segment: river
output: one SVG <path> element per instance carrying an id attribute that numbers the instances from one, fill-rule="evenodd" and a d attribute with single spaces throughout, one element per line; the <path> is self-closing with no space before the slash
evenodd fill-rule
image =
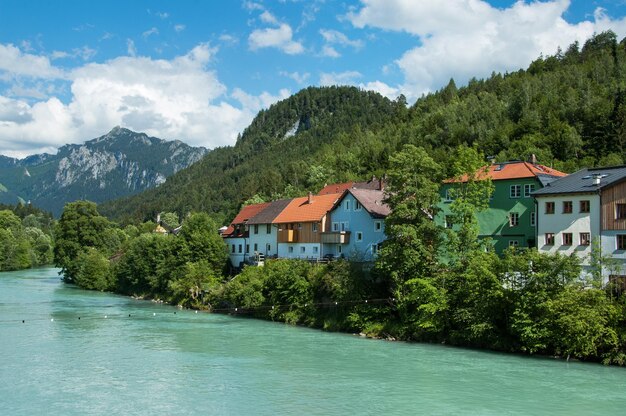
<path id="1" fill-rule="evenodd" d="M 269 322 L 178 309 L 174 307 L 103 293 L 84 291 L 60 282 L 56 268 L 0 273 L 0 415 L 132 415 L 139 414 L 272 415 L 422 414 L 433 415 L 463 414 L 488 415 L 626 415 L 626 369 L 583 363 L 501 354 L 441 346 L 371 340 L 345 334 L 329 333 Z"/>

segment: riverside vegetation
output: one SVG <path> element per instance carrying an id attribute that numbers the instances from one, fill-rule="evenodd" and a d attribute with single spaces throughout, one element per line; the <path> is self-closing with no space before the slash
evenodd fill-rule
<path id="1" fill-rule="evenodd" d="M 316 327 L 410 340 L 443 343 L 498 350 L 562 356 L 626 365 L 626 298 L 615 288 L 601 286 L 599 269 L 581 279 L 577 258 L 539 254 L 533 250 L 508 252 L 501 258 L 484 249 L 489 242 L 478 240 L 475 213 L 484 208 L 491 189 L 490 183 L 473 179 L 457 188 L 453 208 L 455 230 L 438 228 L 432 220 L 440 180 L 477 171 L 487 154 L 499 161 L 528 158 L 533 153 L 544 163 L 566 172 L 582 167 L 624 163 L 626 139 L 626 40 L 618 42 L 613 32 L 605 32 L 548 57 L 540 57 L 526 70 L 472 81 L 458 89 L 453 80 L 441 91 L 423 97 L 408 109 L 403 96 L 392 102 L 374 93 L 347 87 L 308 88 L 260 113 L 233 146 L 211 150 L 201 161 L 175 174 L 159 187 L 130 198 L 102 204 L 103 213 L 125 226 L 121 228 L 99 214 L 94 204 L 83 201 L 67 205 L 56 229 L 55 257 L 67 281 L 87 288 L 161 299 L 188 307 L 217 309 L 238 307 L 257 317 Z M 388 201 L 394 212 L 386 220 L 387 241 L 373 266 L 340 261 L 322 267 L 289 260 L 268 261 L 263 268 L 247 267 L 237 277 L 225 276 L 226 252 L 215 225 L 225 223 L 246 200 L 258 201 L 301 195 L 329 183 L 367 178 L 387 174 Z M 184 219 L 178 236 L 153 234 L 154 223 L 137 224 L 165 210 L 179 220 L 190 212 L 197 212 Z M 364 304 L 369 299 L 385 299 L 389 301 Z"/>
<path id="2" fill-rule="evenodd" d="M 539 254 L 536 250 L 509 251 L 501 258 L 487 249 L 489 241 L 479 240 L 475 212 L 485 208 L 492 188 L 490 181 L 471 176 L 467 182 L 456 186 L 452 209 L 456 226 L 454 231 L 438 226 L 432 221 L 443 169 L 424 149 L 407 144 L 399 153 L 391 157 L 388 172 L 388 201 L 393 211 L 386 219 L 387 241 L 374 265 L 338 261 L 320 266 L 297 260 L 268 260 L 264 267 L 247 266 L 235 277 L 223 275 L 228 252 L 208 214 L 194 213 L 184 220 L 179 235 L 140 233 L 137 227 L 121 230 L 97 213 L 95 204 L 85 201 L 68 204 L 58 224 L 55 254 L 66 280 L 87 288 L 161 299 L 187 307 L 245 312 L 257 317 L 337 331 L 360 332 L 373 336 L 485 348 L 504 351 L 554 355 L 621 365 L 626 364 L 626 297 L 611 287 L 602 287 L 599 270 L 582 279 L 577 257 Z M 484 157 L 474 148 L 459 145 L 454 154 L 452 168 L 459 177 L 480 170 Z"/>

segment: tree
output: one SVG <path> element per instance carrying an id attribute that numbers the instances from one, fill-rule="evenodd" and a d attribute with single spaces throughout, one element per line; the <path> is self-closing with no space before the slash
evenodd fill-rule
<path id="1" fill-rule="evenodd" d="M 79 255 L 90 247 L 107 251 L 114 249 L 106 246 L 105 239 L 107 232 L 112 226 L 108 220 L 99 214 L 95 203 L 88 201 L 75 201 L 66 205 L 55 229 L 56 241 L 54 250 L 55 264 L 60 268 L 66 282 L 74 282 L 79 270 L 80 265 L 77 261 Z"/>

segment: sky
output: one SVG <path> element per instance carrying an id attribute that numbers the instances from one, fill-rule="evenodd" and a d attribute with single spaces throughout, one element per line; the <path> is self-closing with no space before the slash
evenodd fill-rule
<path id="1" fill-rule="evenodd" d="M 593 34 L 612 29 L 620 40 L 626 36 L 626 0 L 561 0 L 543 1 L 475 0 L 132 0 L 84 1 L 0 0 L 0 154 L 19 158 L 38 153 L 56 153 L 57 148 L 68 143 L 79 143 L 103 135 L 117 125 L 164 139 L 178 139 L 195 146 L 211 148 L 234 144 L 239 133 L 249 124 L 258 111 L 309 86 L 350 85 L 377 91 L 393 100 L 401 93 L 412 103 L 421 96 L 444 87 L 452 77 L 460 87 L 470 79 L 488 77 L 493 71 L 503 73 L 525 68 L 540 55 L 551 55 L 577 41 L 582 45 Z"/>

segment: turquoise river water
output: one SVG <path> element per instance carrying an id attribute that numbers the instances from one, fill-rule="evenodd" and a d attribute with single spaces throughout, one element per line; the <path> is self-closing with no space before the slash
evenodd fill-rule
<path id="1" fill-rule="evenodd" d="M 182 310 L 169 306 L 108 294 L 84 291 L 60 282 L 56 268 L 0 273 L 0 415 L 133 415 L 137 414 L 186 415 L 346 415 L 358 414 L 427 415 L 626 415 L 626 369 L 598 365 L 493 353 L 440 346 L 371 340 L 352 335 L 329 333 L 256 320 Z"/>

